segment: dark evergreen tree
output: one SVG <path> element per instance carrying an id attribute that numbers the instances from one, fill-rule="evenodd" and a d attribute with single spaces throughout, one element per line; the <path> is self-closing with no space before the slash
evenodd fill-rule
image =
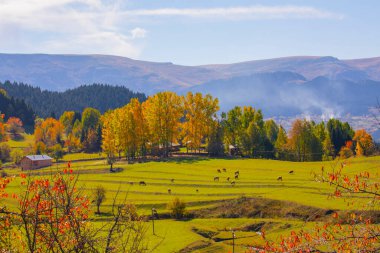
<path id="1" fill-rule="evenodd" d="M 329 134 L 330 138 L 335 150 L 335 155 L 337 155 L 342 147 L 345 146 L 345 145 L 347 141 L 351 141 L 354 135 L 354 132 L 350 125 L 347 122 L 343 123 L 340 120 L 336 119 L 330 119 L 327 124 L 327 130 Z"/>
<path id="2" fill-rule="evenodd" d="M 219 122 L 215 122 L 215 126 L 212 129 L 207 147 L 207 150 L 210 156 L 218 157 L 219 156 L 223 156 L 224 154 L 223 132 L 223 129 L 220 123 Z"/>
<path id="3" fill-rule="evenodd" d="M 8 81 L 4 83 L 0 83 L 0 88 L 6 90 L 10 97 L 14 97 L 16 99 L 23 99 L 27 104 L 31 106 L 38 116 L 43 118 L 50 117 L 54 113 L 57 119 L 65 111 L 73 111 L 80 112 L 89 106 L 97 109 L 102 113 L 110 109 L 114 109 L 122 106 L 128 103 L 133 98 L 137 98 L 141 101 L 145 101 L 147 97 L 143 94 L 133 92 L 127 88 L 120 86 L 114 86 L 102 84 L 84 85 L 74 89 L 70 89 L 64 92 L 56 92 L 41 90 L 40 88 L 21 83 L 12 83 Z"/>
<path id="4" fill-rule="evenodd" d="M 5 119 L 3 120 L 7 121 L 9 117 L 15 117 L 20 118 L 24 125 L 24 126 L 32 128 L 34 126 L 35 114 L 33 110 L 28 106 L 26 104 L 24 100 L 16 99 L 13 97 L 8 96 L 7 92 L 3 90 L 1 90 L 0 95 L 0 112 L 5 115 Z"/>

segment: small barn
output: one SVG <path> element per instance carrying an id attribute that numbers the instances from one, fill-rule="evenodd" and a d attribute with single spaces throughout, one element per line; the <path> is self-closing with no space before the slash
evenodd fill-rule
<path id="1" fill-rule="evenodd" d="M 50 166 L 52 165 L 52 160 L 53 160 L 50 156 L 44 155 L 30 155 L 23 157 L 20 164 L 23 171 L 24 170 L 32 170 Z"/>

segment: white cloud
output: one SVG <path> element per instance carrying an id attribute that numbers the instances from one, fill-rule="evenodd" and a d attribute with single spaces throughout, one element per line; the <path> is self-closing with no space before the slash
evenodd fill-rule
<path id="1" fill-rule="evenodd" d="M 117 1 L 106 4 L 99 0 L 0 0 L 0 36 L 8 40 L 0 40 L 0 51 L 11 52 L 22 52 L 67 53 L 89 53 L 112 54 L 138 58 L 142 50 L 141 46 L 134 41 L 135 38 L 143 38 L 147 32 L 141 28 L 130 31 L 125 27 L 132 24 L 125 24 Z"/>
<path id="2" fill-rule="evenodd" d="M 0 38 L 0 51 L 11 52 L 94 53 L 114 54 L 137 58 L 141 53 L 141 39 L 145 38 L 148 31 L 135 25 L 142 20 L 147 19 L 169 17 L 183 17 L 197 19 L 289 19 L 295 18 L 334 19 L 344 18 L 342 15 L 311 7 L 293 6 L 258 6 L 215 8 L 173 8 L 139 9 L 132 10 L 123 8 L 121 0 L 110 0 L 106 3 L 101 0 L 0 0 Z"/>
<path id="3" fill-rule="evenodd" d="M 311 7 L 299 6 L 262 6 L 259 5 L 255 6 L 238 7 L 218 8 L 173 8 L 151 9 L 142 9 L 127 11 L 124 12 L 125 15 L 130 16 L 178 16 L 194 18 L 211 18 L 234 19 L 283 19 L 296 18 L 319 19 L 343 19 L 343 15 Z"/>
<path id="4" fill-rule="evenodd" d="M 133 39 L 138 38 L 145 38 L 146 36 L 147 31 L 144 29 L 137 27 L 130 31 L 131 33 L 131 35 Z"/>

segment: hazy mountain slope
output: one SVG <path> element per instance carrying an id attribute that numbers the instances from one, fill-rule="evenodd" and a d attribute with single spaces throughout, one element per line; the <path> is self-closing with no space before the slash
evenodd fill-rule
<path id="1" fill-rule="evenodd" d="M 254 74 L 280 71 L 297 73 L 303 76 L 308 80 L 321 76 L 334 80 L 346 80 L 359 81 L 368 79 L 380 81 L 380 58 L 353 60 L 344 61 L 331 57 L 290 57 L 274 59 L 253 61 L 231 64 L 196 66 L 182 66 L 169 63 L 159 63 L 134 60 L 124 57 L 100 55 L 69 55 L 25 54 L 0 54 L 0 81 L 11 81 L 22 82 L 41 87 L 43 89 L 63 91 L 70 88 L 74 88 L 84 84 L 101 83 L 107 83 L 113 85 L 122 85 L 134 90 L 150 94 L 162 90 L 173 90 L 184 87 L 190 87 L 218 80 L 222 80 L 234 77 L 248 76 Z"/>
<path id="2" fill-rule="evenodd" d="M 376 57 L 378 58 L 361 59 L 353 60 L 349 60 L 343 61 L 350 66 L 360 70 L 365 71 L 370 78 L 371 79 L 376 80 L 380 80 L 380 57 Z"/>
<path id="3" fill-rule="evenodd" d="M 303 75 L 305 78 L 310 80 L 315 78 L 321 76 L 336 80 L 345 79 L 358 81 L 356 80 L 373 79 L 376 75 L 371 76 L 371 73 L 365 68 L 357 68 L 354 64 L 350 64 L 333 57 L 310 57 L 306 56 L 304 57 L 289 57 L 273 59 L 252 61 L 239 63 L 219 65 L 210 65 L 202 66 L 207 69 L 221 72 L 230 77 L 239 76 L 244 76 L 259 73 L 282 71 L 288 71 L 297 73 Z M 374 79 L 376 80 L 380 80 L 380 76 Z"/>
<path id="4" fill-rule="evenodd" d="M 318 114 L 323 115 L 327 118 L 334 116 L 340 116 L 348 114 L 355 115 L 359 115 L 368 114 L 370 107 L 376 106 L 378 97 L 380 94 L 380 82 L 370 81 L 365 81 L 355 82 L 344 80 L 331 80 L 327 78 L 321 77 L 308 81 L 302 76 L 298 74 L 290 72 L 275 72 L 258 74 L 242 77 L 233 77 L 229 79 L 212 81 L 201 86 L 194 87 L 187 90 L 209 93 L 219 98 L 222 110 L 227 110 L 236 105 L 251 105 L 262 109 L 266 116 L 291 116 L 303 114 L 308 115 Z"/>
<path id="5" fill-rule="evenodd" d="M 7 80 L 26 83 L 39 86 L 43 89 L 63 91 L 70 88 L 74 88 L 84 84 L 101 83 L 108 83 L 114 85 L 123 85 L 134 90 L 155 92 L 154 91 L 185 86 L 192 84 L 199 84 L 205 81 L 211 80 L 214 76 L 213 71 L 197 67 L 188 67 L 176 65 L 169 63 L 156 63 L 133 60 L 125 57 L 97 55 L 56 55 L 34 54 L 30 55 L 18 54 L 0 54 L 0 81 L 5 81 Z"/>
<path id="6" fill-rule="evenodd" d="M 292 115 L 304 113 L 322 113 L 326 115 L 333 115 L 350 113 L 357 115 L 368 113 L 368 107 L 375 105 L 380 93 L 380 58 L 349 60 L 342 60 L 332 57 L 299 56 L 246 62 L 230 64 L 222 64 L 199 66 L 182 66 L 169 63 L 158 63 L 134 60 L 124 57 L 100 55 L 56 55 L 36 54 L 32 55 L 12 54 L 0 54 L 0 81 L 10 80 L 27 83 L 45 89 L 53 91 L 62 91 L 74 88 L 84 84 L 101 83 L 124 86 L 134 91 L 139 91 L 149 95 L 158 91 L 169 90 L 183 93 L 187 91 L 200 91 L 213 94 L 221 99 L 221 107 L 225 110 L 235 105 L 252 105 L 264 109 L 268 115 Z M 121 94 L 116 94 L 117 101 L 124 101 Z M 36 103 L 38 96 L 31 99 L 30 104 Z M 47 109 L 54 105 L 47 104 Z M 42 95 L 49 93 L 40 91 Z"/>

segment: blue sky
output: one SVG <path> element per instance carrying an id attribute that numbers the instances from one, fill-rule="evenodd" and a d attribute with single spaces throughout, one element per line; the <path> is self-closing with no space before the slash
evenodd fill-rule
<path id="1" fill-rule="evenodd" d="M 178 0 L 174 1 L 160 0 L 141 0 L 135 1 L 105 0 L 0 0 L 0 53 L 54 53 L 77 54 L 108 54 L 125 56 L 137 59 L 191 65 L 214 63 L 227 63 L 259 59 L 298 55 L 331 55 L 342 59 L 361 58 L 380 56 L 380 14 L 380 0 L 355 1 L 351 0 L 283 0 L 279 1 L 269 0 L 239 0 L 235 1 L 217 0 Z"/>

